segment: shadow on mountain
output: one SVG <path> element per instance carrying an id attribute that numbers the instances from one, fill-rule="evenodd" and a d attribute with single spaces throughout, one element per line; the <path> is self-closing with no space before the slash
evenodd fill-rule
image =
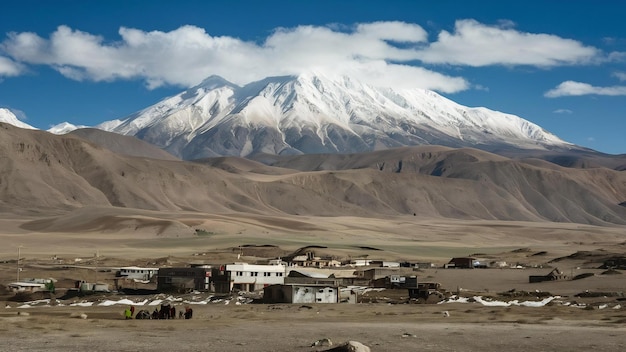
<path id="1" fill-rule="evenodd" d="M 545 221 L 603 225 L 626 224 L 626 173 L 604 166 L 589 168 L 564 167 L 538 158 L 510 158 L 471 148 L 457 149 L 437 146 L 407 147 L 365 153 L 286 156 L 258 155 L 262 163 L 239 158 L 204 159 L 197 162 L 152 159 L 118 154 L 71 135 L 57 136 L 41 131 L 24 130 L 0 123 L 0 212 L 32 216 L 38 219 L 23 225 L 33 231 L 97 230 L 114 232 L 123 230 L 148 231 L 166 236 L 195 234 L 196 215 L 189 215 L 189 222 L 167 217 L 168 213 L 210 214 L 242 213 L 267 227 L 292 228 L 297 231 L 315 231 L 315 226 L 306 221 L 299 221 L 297 216 L 344 216 L 365 217 L 416 216 L 420 218 L 442 218 L 472 220 Z M 603 156 L 595 165 L 602 165 L 607 162 Z"/>

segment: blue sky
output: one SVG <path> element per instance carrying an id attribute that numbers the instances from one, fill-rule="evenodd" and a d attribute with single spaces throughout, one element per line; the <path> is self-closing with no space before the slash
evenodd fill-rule
<path id="1" fill-rule="evenodd" d="M 626 2 L 616 0 L 576 1 L 324 1 L 158 1 L 84 1 L 22 0 L 5 2 L 0 13 L 0 107 L 7 107 L 26 123 L 41 129 L 66 121 L 79 125 L 91 126 L 107 120 L 122 118 L 215 74 L 239 84 L 274 75 L 296 74 L 309 69 L 334 71 L 351 75 L 373 84 L 407 88 L 428 88 L 466 106 L 480 106 L 517 115 L 537 124 L 567 141 L 611 154 L 626 154 L 626 25 L 623 18 L 626 13 Z"/>

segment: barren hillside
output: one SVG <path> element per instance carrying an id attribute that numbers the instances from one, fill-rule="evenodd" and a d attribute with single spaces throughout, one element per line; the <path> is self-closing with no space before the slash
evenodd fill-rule
<path id="1" fill-rule="evenodd" d="M 0 130 L 0 209 L 7 213 L 53 215 L 88 206 L 133 208 L 153 211 L 221 213 L 243 212 L 264 215 L 291 215 L 376 217 L 412 215 L 422 218 L 436 218 L 570 222 L 603 225 L 626 223 L 626 207 L 618 205 L 626 200 L 626 173 L 602 167 L 587 169 L 566 168 L 542 161 L 528 163 L 472 149 L 455 149 L 440 147 L 417 147 L 362 154 L 328 156 L 322 155 L 297 158 L 272 167 L 249 160 L 234 158 L 211 159 L 195 162 L 160 160 L 116 154 L 75 136 L 58 136 L 40 131 L 25 130 L 2 124 Z"/>

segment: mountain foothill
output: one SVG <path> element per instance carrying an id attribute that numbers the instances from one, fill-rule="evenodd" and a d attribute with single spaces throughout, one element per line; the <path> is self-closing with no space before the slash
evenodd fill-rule
<path id="1" fill-rule="evenodd" d="M 64 123 L 43 132 L 21 122 L 7 109 L 0 109 L 0 211 L 9 216 L 21 216 L 28 220 L 20 227 L 30 231 L 135 231 L 149 229 L 157 234 L 177 233 L 192 234 L 210 213 L 214 218 L 227 214 L 233 219 L 220 221 L 234 226 L 252 222 L 269 231 L 317 228 L 321 219 L 427 219 L 459 221 L 513 221 L 539 223 L 567 223 L 609 226 L 626 225 L 626 155 L 608 155 L 568 143 L 523 118 L 487 109 L 464 107 L 431 91 L 371 87 L 350 78 L 307 74 L 270 78 L 240 86 L 214 75 L 199 84 L 122 119 L 104 122 L 91 129 Z"/>
<path id="2" fill-rule="evenodd" d="M 593 154 L 556 158 L 554 153 L 543 151 L 539 153 L 517 151 L 514 156 L 504 156 L 473 148 L 453 148 L 441 146 L 413 146 L 350 154 L 258 155 L 254 158 L 222 157 L 193 160 L 181 160 L 163 153 L 161 149 L 133 138 L 103 131 L 76 132 L 60 135 L 0 123 L 0 209 L 4 214 L 31 219 L 21 226 L 29 231 L 118 231 L 147 224 L 153 228 L 190 234 L 194 229 L 193 222 L 180 220 L 181 213 L 192 219 L 199 214 L 246 214 L 263 218 L 331 217 L 445 219 L 575 223 L 607 226 L 626 225 L 626 188 L 625 157 Z M 297 227 L 296 221 L 275 226 Z M 554 161 L 566 161 L 568 165 L 560 165 Z"/>

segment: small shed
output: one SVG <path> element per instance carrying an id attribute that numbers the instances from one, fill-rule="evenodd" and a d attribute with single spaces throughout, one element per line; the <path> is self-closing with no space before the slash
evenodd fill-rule
<path id="1" fill-rule="evenodd" d="M 45 284 L 41 283 L 25 282 L 15 282 L 7 285 L 8 289 L 12 292 L 35 292 L 45 290 Z"/>
<path id="2" fill-rule="evenodd" d="M 14 282 L 7 285 L 8 290 L 12 292 L 28 292 L 30 293 L 40 291 L 47 291 L 54 292 L 55 283 L 57 280 L 51 278 L 47 279 L 28 278 L 18 282 Z"/>
<path id="3" fill-rule="evenodd" d="M 195 267 L 184 267 L 180 268 L 160 268 L 158 272 L 157 285 L 157 290 L 164 292 L 186 292 L 194 290 L 206 290 L 210 287 L 211 268 Z"/>
<path id="4" fill-rule="evenodd" d="M 119 269 L 116 273 L 116 277 L 120 277 L 125 278 L 131 280 L 136 280 L 147 281 L 151 280 L 153 276 L 157 274 L 160 268 L 154 268 L 136 267 L 132 267 L 123 267 Z"/>
<path id="5" fill-rule="evenodd" d="M 369 280 L 376 280 L 388 277 L 394 275 L 398 276 L 403 272 L 396 268 L 375 267 L 377 268 L 372 268 L 364 270 L 360 270 L 356 271 L 357 276 L 362 277 Z"/>
<path id="6" fill-rule="evenodd" d="M 558 269 L 559 268 L 554 268 L 549 274 L 545 275 L 530 275 L 529 278 L 529 283 L 533 283 L 549 281 L 567 280 L 569 277 Z"/>
<path id="7" fill-rule="evenodd" d="M 441 301 L 443 298 L 443 294 L 441 291 L 441 287 L 440 283 L 434 282 L 423 282 L 416 285 L 416 287 L 409 287 L 408 289 L 409 297 L 412 299 L 420 299 L 424 300 L 428 303 L 435 303 Z"/>
<path id="8" fill-rule="evenodd" d="M 450 260 L 444 267 L 447 268 L 456 268 L 473 269 L 475 266 L 476 259 L 472 257 L 455 257 Z"/>
<path id="9" fill-rule="evenodd" d="M 321 285 L 277 284 L 276 284 L 265 287 L 263 298 L 264 303 L 295 303 L 299 304 L 308 303 L 339 303 L 339 288 L 335 286 Z"/>
<path id="10" fill-rule="evenodd" d="M 108 292 L 109 290 L 109 285 L 104 283 L 98 283 L 80 282 L 79 287 L 79 291 L 84 292 Z"/>

